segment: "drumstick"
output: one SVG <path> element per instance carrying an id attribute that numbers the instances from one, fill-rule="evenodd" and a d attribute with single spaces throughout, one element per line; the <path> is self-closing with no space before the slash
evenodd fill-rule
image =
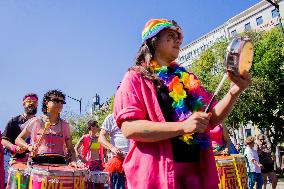
<path id="1" fill-rule="evenodd" d="M 210 109 L 215 98 L 219 92 L 225 81 L 227 77 L 226 73 L 225 73 L 221 81 L 215 91 L 210 101 L 205 110 L 205 113 L 208 113 Z"/>
<path id="2" fill-rule="evenodd" d="M 43 132 L 37 143 L 35 145 L 35 149 L 34 147 L 33 152 L 37 150 L 37 149 L 41 143 L 43 139 L 43 137 L 45 133 L 50 127 L 50 125 L 51 125 L 49 121 L 47 122 L 45 122 L 45 124 Z M 49 111 L 47 114 L 48 117 L 51 117 L 48 115 L 50 115 Z"/>

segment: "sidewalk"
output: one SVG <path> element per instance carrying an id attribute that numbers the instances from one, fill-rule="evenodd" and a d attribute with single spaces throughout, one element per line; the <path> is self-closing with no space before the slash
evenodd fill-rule
<path id="1" fill-rule="evenodd" d="M 283 189 L 284 187 L 284 181 L 280 180 L 282 181 L 278 181 L 276 189 Z M 268 184 L 266 188 L 268 189 L 272 189 L 271 184 Z"/>

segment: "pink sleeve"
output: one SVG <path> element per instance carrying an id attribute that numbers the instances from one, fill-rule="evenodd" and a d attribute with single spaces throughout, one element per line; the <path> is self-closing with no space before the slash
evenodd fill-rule
<path id="1" fill-rule="evenodd" d="M 201 96 L 203 97 L 205 105 L 204 109 L 207 107 L 210 102 L 211 99 L 213 95 L 213 93 L 208 92 L 205 88 L 201 86 Z M 215 98 L 210 109 L 211 112 L 214 107 L 218 102 L 216 99 L 216 96 Z"/>
<path id="2" fill-rule="evenodd" d="M 128 71 L 125 75 L 119 88 L 115 96 L 114 105 L 114 117 L 119 128 L 120 128 L 122 123 L 126 120 L 144 120 L 146 119 L 146 115 L 145 106 L 142 96 L 142 91 L 141 87 L 142 77 L 137 73 L 133 71 Z"/>

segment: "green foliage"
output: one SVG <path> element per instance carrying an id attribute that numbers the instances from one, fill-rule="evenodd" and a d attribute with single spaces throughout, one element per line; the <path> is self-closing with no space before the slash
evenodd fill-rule
<path id="1" fill-rule="evenodd" d="M 87 122 L 92 119 L 97 120 L 100 126 L 101 126 L 106 116 L 112 113 L 113 106 L 114 96 L 113 96 L 105 102 L 100 108 L 95 111 L 91 113 L 87 113 L 83 115 L 79 115 L 71 113 L 70 112 L 65 115 L 66 119 L 67 119 L 70 125 L 72 133 L 73 144 L 76 144 L 80 137 L 88 132 Z"/>
<path id="2" fill-rule="evenodd" d="M 284 114 L 284 89 L 284 64 L 284 44 L 283 33 L 277 27 L 267 32 L 247 32 L 240 35 L 248 35 L 252 40 L 254 44 L 254 56 L 253 65 L 250 71 L 252 78 L 252 85 L 246 91 L 242 93 L 235 105 L 230 115 L 226 120 L 226 124 L 229 128 L 233 125 L 234 129 L 238 127 L 238 125 L 245 124 L 251 121 L 262 130 L 265 130 L 272 139 L 272 145 L 274 146 L 280 142 L 284 142 L 284 128 L 283 130 L 284 122 L 283 118 Z M 202 83 L 209 91 L 214 92 L 224 73 L 224 67 L 219 65 L 224 61 L 225 50 L 228 44 L 225 40 L 217 43 L 200 55 L 199 59 L 195 60 L 193 64 L 192 71 L 198 76 Z M 229 82 L 228 81 L 218 95 L 219 98 L 222 98 L 228 90 L 229 86 Z"/>

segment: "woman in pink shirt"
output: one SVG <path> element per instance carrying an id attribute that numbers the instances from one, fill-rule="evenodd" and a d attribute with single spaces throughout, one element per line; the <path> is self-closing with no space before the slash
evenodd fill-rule
<path id="1" fill-rule="evenodd" d="M 135 65 L 131 67 L 124 77 L 120 87 L 115 95 L 114 110 L 114 114 L 117 124 L 121 129 L 126 138 L 130 139 L 130 146 L 129 151 L 124 161 L 124 167 L 128 189 L 168 189 L 172 188 L 209 189 L 218 189 L 218 180 L 208 128 L 209 125 L 217 125 L 227 116 L 240 93 L 247 88 L 250 82 L 250 75 L 246 73 L 241 77 L 228 73 L 229 78 L 234 84 L 222 100 L 212 108 L 210 113 L 203 112 L 205 106 L 209 103 L 211 96 L 200 84 L 200 81 L 193 74 L 188 72 L 182 67 L 173 62 L 178 56 L 183 37 L 181 29 L 176 22 L 164 19 L 152 19 L 146 23 L 142 36 L 142 43 L 135 61 Z"/>
<path id="2" fill-rule="evenodd" d="M 66 164 L 69 157 L 71 161 L 76 161 L 75 152 L 72 143 L 72 137 L 71 139 L 69 124 L 65 121 L 60 118 L 60 113 L 65 103 L 65 95 L 61 91 L 55 90 L 51 90 L 44 95 L 43 102 L 42 106 L 43 116 L 39 117 L 35 117 L 28 122 L 25 127 L 16 140 L 17 143 L 24 148 L 28 149 L 31 153 L 33 163 L 39 163 L 62 164 Z M 25 141 L 26 137 L 31 137 L 31 143 L 29 146 Z"/>

